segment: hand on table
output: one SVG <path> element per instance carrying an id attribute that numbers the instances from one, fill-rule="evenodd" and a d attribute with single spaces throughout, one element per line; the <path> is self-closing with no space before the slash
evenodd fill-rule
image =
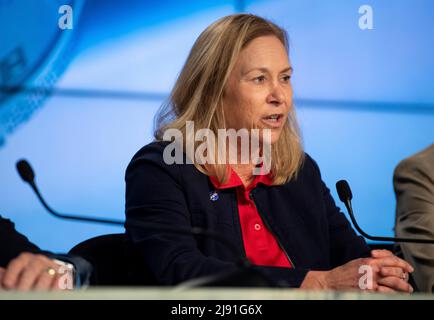
<path id="1" fill-rule="evenodd" d="M 413 267 L 405 261 L 397 257 L 387 250 L 372 250 L 370 258 L 362 258 L 353 260 L 341 266 L 335 268 L 329 271 L 312 271 L 308 272 L 301 286 L 302 289 L 331 290 L 363 290 L 387 293 L 396 292 L 409 293 L 413 292 L 413 288 L 408 284 L 408 274 L 414 271 Z"/>
<path id="2" fill-rule="evenodd" d="M 60 265 L 53 260 L 41 254 L 23 253 L 11 261 L 5 269 L 0 268 L 0 289 L 25 291 L 32 290 L 59 290 L 66 289 L 65 284 L 65 277 L 72 277 L 72 274 L 68 273 L 63 266 Z"/>

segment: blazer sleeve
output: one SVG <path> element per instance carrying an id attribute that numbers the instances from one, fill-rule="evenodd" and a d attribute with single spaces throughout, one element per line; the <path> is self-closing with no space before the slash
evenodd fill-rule
<path id="1" fill-rule="evenodd" d="M 178 234 L 145 228 L 132 227 L 129 223 L 133 221 L 182 228 L 191 227 L 190 218 L 184 194 L 179 181 L 180 175 L 179 168 L 175 165 L 167 165 L 160 159 L 161 155 L 145 147 L 145 151 L 139 156 L 135 156 L 127 168 L 126 173 L 126 233 L 139 250 L 146 264 L 159 284 L 172 285 L 201 276 L 233 270 L 236 268 L 235 264 L 218 260 L 212 257 L 205 257 L 199 250 L 193 235 Z"/>
<path id="2" fill-rule="evenodd" d="M 394 188 L 397 202 L 396 211 L 396 222 L 395 231 L 397 237 L 414 237 L 424 239 L 434 239 L 434 165 L 425 162 L 421 159 L 414 158 L 410 158 L 400 163 L 395 170 L 394 175 Z M 412 275 L 419 291 L 434 292 L 434 251 L 432 245 L 409 243 L 401 243 L 400 246 L 405 259 L 414 266 L 415 271 Z"/>
<path id="3" fill-rule="evenodd" d="M 17 231 L 16 231 L 14 223 L 7 219 L 5 219 L 0 216 L 0 267 L 6 267 L 10 261 L 17 257 L 17 256 L 23 252 L 40 253 L 41 251 L 36 245 L 32 243 L 23 235 Z"/>
<path id="4" fill-rule="evenodd" d="M 221 260 L 211 256 L 205 256 L 198 248 L 196 239 L 191 235 L 184 235 L 144 228 L 132 227 L 129 222 L 134 221 L 183 228 L 191 228 L 190 215 L 181 184 L 180 166 L 163 164 L 161 155 L 145 147 L 145 151 L 139 152 L 130 163 L 126 171 L 126 230 L 127 234 L 141 254 L 145 263 L 159 284 L 166 285 L 173 285 L 196 278 L 220 273 L 222 274 L 235 271 L 238 267 L 235 263 Z M 255 267 L 253 268 L 262 273 L 278 286 L 289 286 L 298 287 L 303 280 L 307 270 L 293 270 L 285 268 L 263 267 Z"/>
<path id="5" fill-rule="evenodd" d="M 370 249 L 363 237 L 357 235 L 350 223 L 335 202 L 331 194 L 329 189 L 323 181 L 321 175 L 319 168 L 315 161 L 311 159 L 318 176 L 318 181 L 320 181 L 320 187 L 323 201 L 326 208 L 330 243 L 330 255 L 332 268 L 342 265 L 352 260 L 363 257 L 370 257 Z"/>

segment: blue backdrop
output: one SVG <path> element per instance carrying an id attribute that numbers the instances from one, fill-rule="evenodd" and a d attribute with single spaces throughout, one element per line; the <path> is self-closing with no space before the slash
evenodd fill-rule
<path id="1" fill-rule="evenodd" d="M 360 225 L 372 234 L 391 236 L 393 232 L 395 201 L 392 183 L 393 170 L 400 160 L 424 148 L 434 141 L 434 2 L 429 0 L 361 1 L 282 0 L 266 1 L 52 1 L 22 1 L 2 0 L 0 6 L 0 85 L 49 86 L 64 89 L 127 91 L 143 92 L 140 99 L 102 95 L 97 97 L 78 93 L 66 95 L 59 93 L 47 96 L 43 93 L 0 94 L 0 214 L 13 220 L 18 229 L 43 248 L 56 251 L 66 251 L 78 242 L 100 234 L 123 232 L 122 228 L 62 221 L 48 215 L 40 206 L 30 188 L 21 181 L 15 169 L 15 161 L 24 157 L 30 160 L 37 173 L 37 181 L 49 204 L 61 211 L 124 219 L 124 171 L 133 154 L 152 139 L 153 116 L 172 86 L 194 41 L 203 29 L 213 21 L 225 15 L 243 11 L 261 15 L 285 27 L 290 37 L 290 54 L 294 70 L 293 83 L 297 110 L 306 149 L 319 163 L 325 181 L 336 196 L 333 184 L 343 177 L 350 182 L 354 195 L 353 206 Z M 73 29 L 59 29 L 59 6 L 69 4 L 73 10 Z M 372 7 L 373 29 L 362 30 L 359 26 L 359 9 L 364 3 Z"/>

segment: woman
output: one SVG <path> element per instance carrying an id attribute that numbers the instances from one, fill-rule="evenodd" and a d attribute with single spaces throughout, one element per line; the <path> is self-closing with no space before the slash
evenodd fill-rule
<path id="1" fill-rule="evenodd" d="M 288 46 L 285 31 L 269 21 L 253 15 L 239 14 L 225 17 L 210 25 L 197 39 L 177 80 L 168 103 L 160 112 L 155 133 L 156 141 L 142 148 L 133 158 L 126 171 L 126 204 L 127 234 L 139 249 L 153 274 L 161 284 L 175 284 L 202 276 L 233 270 L 236 266 L 237 257 L 222 244 L 214 239 L 182 235 L 149 228 L 132 228 L 133 220 L 177 228 L 198 227 L 217 232 L 233 243 L 240 255 L 245 257 L 259 270 L 280 285 L 310 289 L 333 289 L 340 290 L 360 288 L 360 266 L 368 265 L 372 280 L 364 289 L 386 292 L 395 291 L 412 292 L 406 280 L 413 267 L 386 251 L 370 251 L 365 242 L 354 233 L 345 217 L 335 205 L 328 189 L 321 180 L 320 172 L 314 160 L 303 152 L 292 102 L 291 67 L 288 56 Z M 251 152 L 260 151 L 245 161 L 241 134 L 234 139 L 215 137 L 223 129 L 235 131 L 249 130 Z M 175 144 L 164 141 L 168 136 L 177 140 Z M 185 152 L 180 156 L 170 157 L 181 150 Z M 231 150 L 237 150 L 235 157 L 230 158 Z M 254 128 L 260 135 L 252 134 Z"/>

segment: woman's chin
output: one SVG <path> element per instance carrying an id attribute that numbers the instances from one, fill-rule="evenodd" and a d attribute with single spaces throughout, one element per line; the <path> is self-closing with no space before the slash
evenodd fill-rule
<path id="1" fill-rule="evenodd" d="M 272 145 L 276 144 L 280 137 L 281 133 L 280 129 L 278 132 L 277 129 L 274 133 L 274 129 L 273 131 L 269 137 L 270 138 L 264 139 L 266 137 L 260 137 L 260 141 L 262 144 L 265 140 L 266 141 Z"/>
<path id="2" fill-rule="evenodd" d="M 276 135 L 274 136 L 273 134 L 271 138 L 270 144 L 273 145 L 277 143 L 280 137 L 280 133 Z"/>

